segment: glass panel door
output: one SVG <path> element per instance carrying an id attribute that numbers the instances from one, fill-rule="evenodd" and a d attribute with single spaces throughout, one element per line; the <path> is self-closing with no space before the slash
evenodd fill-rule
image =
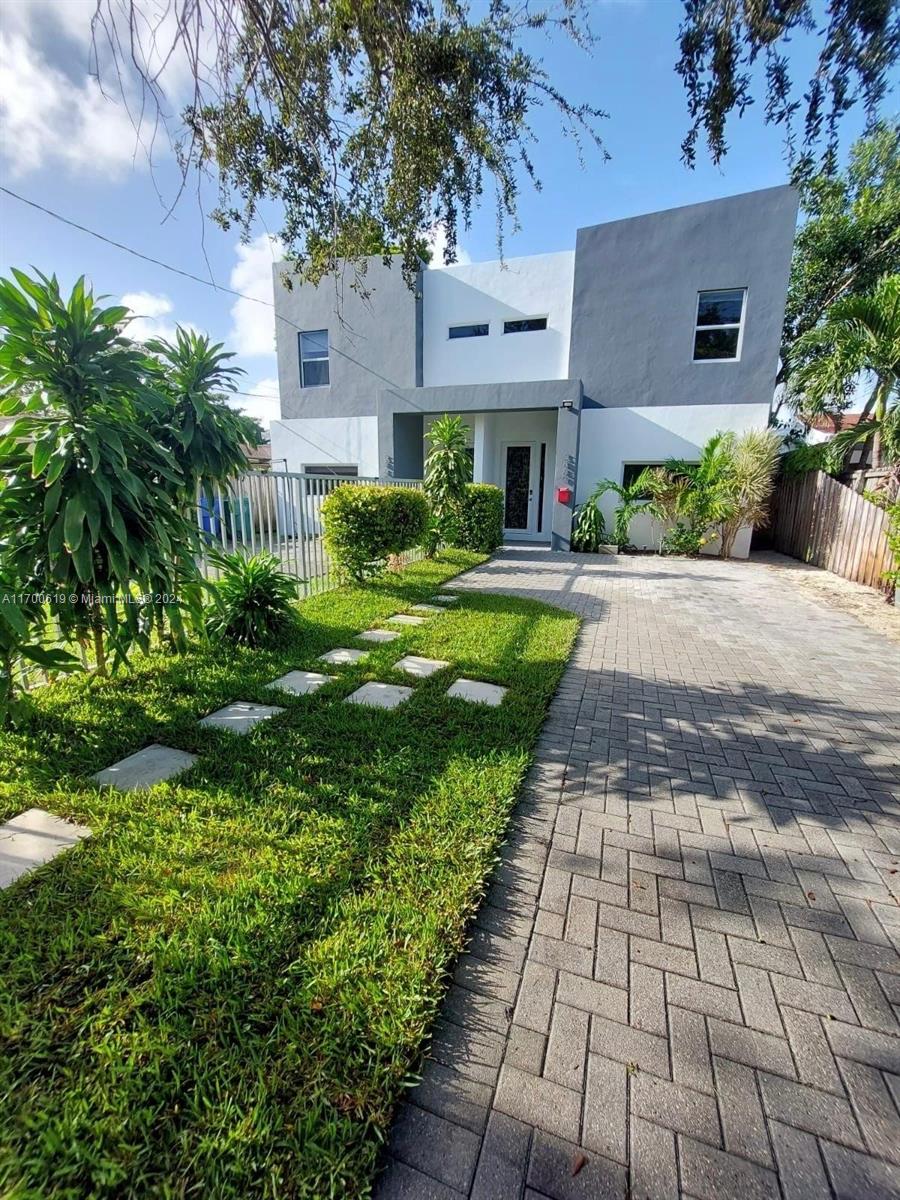
<path id="1" fill-rule="evenodd" d="M 530 529 L 532 505 L 532 489 L 531 472 L 532 446 L 528 444 L 506 445 L 505 452 L 505 528 L 511 530 L 526 531 Z"/>

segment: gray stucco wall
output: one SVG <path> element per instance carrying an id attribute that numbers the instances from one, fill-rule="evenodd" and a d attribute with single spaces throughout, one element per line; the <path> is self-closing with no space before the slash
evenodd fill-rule
<path id="1" fill-rule="evenodd" d="M 583 380 L 585 406 L 619 407 L 730 403 L 770 403 L 773 394 L 797 209 L 797 194 L 791 187 L 783 186 L 581 229 L 577 233 L 569 376 Z M 720 363 L 692 361 L 698 291 L 742 287 L 747 289 L 743 340 L 740 361 Z"/>
<path id="2" fill-rule="evenodd" d="M 353 271 L 348 267 L 344 279 L 328 277 L 317 287 L 296 282 L 290 291 L 283 285 L 284 264 L 274 266 L 274 295 L 276 310 L 276 337 L 282 420 L 291 418 L 375 415 L 378 392 L 387 387 L 413 388 L 421 379 L 421 285 L 413 293 L 403 280 L 398 260 L 387 267 L 379 256 L 368 258 L 364 284 L 370 295 L 368 300 L 352 289 Z M 300 388 L 298 331 L 329 330 L 330 386 L 315 388 Z"/>

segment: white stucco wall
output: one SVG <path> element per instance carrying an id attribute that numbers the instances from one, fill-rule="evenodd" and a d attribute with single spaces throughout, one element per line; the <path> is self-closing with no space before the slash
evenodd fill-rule
<path id="1" fill-rule="evenodd" d="M 270 431 L 273 459 L 286 459 L 288 471 L 301 472 L 304 465 L 339 464 L 357 464 L 359 476 L 378 476 L 378 441 L 376 416 L 291 419 L 272 422 Z"/>
<path id="2" fill-rule="evenodd" d="M 736 404 L 732 405 L 701 405 L 598 409 L 582 410 L 576 502 L 581 503 L 601 479 L 610 479 L 621 484 L 625 463 L 661 463 L 671 456 L 696 461 L 705 442 L 717 431 L 741 433 L 754 428 L 766 428 L 770 406 L 761 404 Z M 660 527 L 648 517 L 638 516 L 631 525 L 631 542 L 641 548 L 653 548 L 659 543 Z M 614 493 L 607 493 L 600 506 L 610 528 L 617 501 Z M 746 557 L 749 551 L 750 530 L 739 534 L 734 551 L 735 557 Z M 718 553 L 718 546 L 715 540 L 706 549 L 706 553 Z"/>
<path id="3" fill-rule="evenodd" d="M 574 266 L 574 250 L 507 260 L 429 269 L 423 273 L 423 381 L 426 386 L 567 378 Z M 547 330 L 503 335 L 504 320 L 547 316 Z M 487 337 L 450 339 L 447 332 L 451 325 L 490 323 Z"/>

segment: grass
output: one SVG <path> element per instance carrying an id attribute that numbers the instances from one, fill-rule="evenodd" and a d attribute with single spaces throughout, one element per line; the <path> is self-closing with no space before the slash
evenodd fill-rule
<path id="1" fill-rule="evenodd" d="M 110 681 L 70 678 L 37 693 L 37 714 L 27 729 L 0 735 L 0 819 L 36 805 L 91 826 L 94 837 L 0 894 L 0 1195 L 11 1200 L 54 1197 L 277 1198 L 367 1196 L 394 1105 L 413 1074 L 447 975 L 477 905 L 536 736 L 573 641 L 577 618 L 539 603 L 477 593 L 384 646 L 353 667 L 325 668 L 340 678 L 313 696 L 276 698 L 287 711 L 242 738 L 197 725 L 197 718 L 233 699 L 274 702 L 264 683 L 292 668 L 317 669 L 320 652 L 353 642 L 353 635 L 420 600 L 481 557 L 455 551 L 363 588 L 346 588 L 302 602 L 296 631 L 276 647 L 252 652 L 221 644 L 179 658 L 155 654 Z M 86 776 L 154 740 L 197 753 L 201 759 L 182 779 L 130 796 L 92 787 Z M 407 651 L 450 661 L 452 667 L 416 684 L 412 700 L 392 713 L 338 701 L 367 679 L 410 683 L 390 668 Z M 445 698 L 448 683 L 463 674 L 508 686 L 503 706 L 491 709 Z"/>

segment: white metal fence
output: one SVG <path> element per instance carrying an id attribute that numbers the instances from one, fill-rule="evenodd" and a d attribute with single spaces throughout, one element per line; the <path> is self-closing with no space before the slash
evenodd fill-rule
<path id="1" fill-rule="evenodd" d="M 323 543 L 321 508 L 323 500 L 338 486 L 372 484 L 421 489 L 422 481 L 280 472 L 259 471 L 245 473 L 225 487 L 202 488 L 198 499 L 197 518 L 205 546 L 230 552 L 242 549 L 250 553 L 268 551 L 280 559 L 284 570 L 302 581 L 302 594 L 307 595 L 336 586 L 337 580 Z M 207 577 L 216 577 L 215 567 L 204 554 L 202 568 Z M 404 563 L 422 557 L 422 551 L 415 549 L 401 556 Z"/>

